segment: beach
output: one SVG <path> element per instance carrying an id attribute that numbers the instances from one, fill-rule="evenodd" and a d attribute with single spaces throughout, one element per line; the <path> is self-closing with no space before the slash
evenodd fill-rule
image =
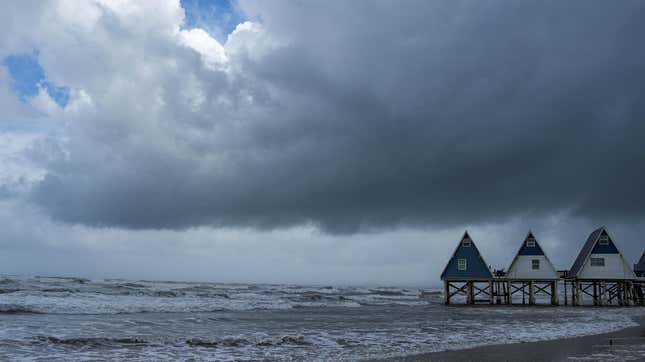
<path id="1" fill-rule="evenodd" d="M 427 361 L 558 361 L 572 360 L 593 361 L 645 361 L 645 315 L 635 318 L 639 325 L 613 332 L 586 336 L 535 342 L 493 345 L 467 349 L 423 354 L 387 359 L 382 361 L 399 361 L 404 362 Z"/>

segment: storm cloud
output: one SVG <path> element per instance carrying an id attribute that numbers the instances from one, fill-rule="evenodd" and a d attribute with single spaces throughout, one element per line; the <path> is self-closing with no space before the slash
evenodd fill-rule
<path id="1" fill-rule="evenodd" d="M 182 9 L 174 6 L 143 23 L 131 21 L 143 7 L 128 11 L 98 5 L 76 26 L 41 24 L 35 29 L 60 36 L 42 43 L 43 34 L 31 35 L 44 68 L 73 91 L 71 105 L 52 114 L 66 123 L 64 141 L 50 139 L 47 147 L 34 147 L 31 153 L 47 172 L 28 197 L 54 218 L 69 223 L 139 229 L 182 229 L 201 225 L 273 228 L 312 224 L 334 234 L 407 225 L 447 226 L 503 220 L 519 215 L 541 217 L 564 211 L 579 217 L 606 222 L 644 220 L 645 146 L 645 44 L 645 5 L 639 1 L 603 2 L 462 2 L 458 1 L 354 2 L 267 2 L 241 1 L 238 8 L 250 21 L 238 27 L 222 45 L 207 35 L 181 40 Z M 51 157 L 52 147 L 60 147 L 59 157 Z"/>

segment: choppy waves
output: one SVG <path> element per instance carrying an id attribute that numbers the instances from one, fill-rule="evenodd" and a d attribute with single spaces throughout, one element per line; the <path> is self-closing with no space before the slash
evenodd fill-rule
<path id="1" fill-rule="evenodd" d="M 295 285 L 271 285 L 130 281 L 116 279 L 100 280 L 92 280 L 77 278 L 46 277 L 18 278 L 5 277 L 0 280 L 0 313 L 99 314 L 165 313 L 259 310 L 278 310 L 298 308 L 341 307 L 353 307 L 387 305 L 424 305 L 433 299 L 441 298 L 436 292 L 416 289 L 390 288 L 322 287 L 307 287 Z"/>
<path id="2" fill-rule="evenodd" d="M 23 277 L 0 277 L 0 360 L 37 360 L 46 356 L 50 360 L 95 361 L 126 360 L 140 361 L 211 360 L 352 360 L 399 356 L 417 353 L 466 348 L 489 344 L 526 342 L 607 332 L 634 325 L 632 318 L 642 316 L 643 308 L 499 307 L 447 307 L 442 304 L 442 291 L 430 289 L 246 284 L 192 283 L 118 280 L 92 280 L 77 278 Z"/>

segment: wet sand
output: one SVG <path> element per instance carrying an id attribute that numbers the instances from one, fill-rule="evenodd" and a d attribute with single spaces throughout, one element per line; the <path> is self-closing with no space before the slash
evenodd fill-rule
<path id="1" fill-rule="evenodd" d="M 430 353 L 390 359 L 385 361 L 521 361 L 551 361 L 582 360 L 587 361 L 618 360 L 645 361 L 645 315 L 636 320 L 641 325 L 609 333 L 547 341 L 493 345 L 461 350 Z"/>

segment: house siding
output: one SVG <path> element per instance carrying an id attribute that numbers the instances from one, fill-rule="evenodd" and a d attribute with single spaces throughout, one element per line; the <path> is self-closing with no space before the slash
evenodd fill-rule
<path id="1" fill-rule="evenodd" d="M 544 255 L 518 255 L 507 274 L 507 278 L 512 279 L 558 279 L 559 276 L 554 267 Z M 539 259 L 540 261 L 540 269 L 536 270 L 532 269 L 532 260 Z"/>
<path id="2" fill-rule="evenodd" d="M 630 267 L 619 254 L 603 254 L 600 253 L 596 254 L 592 254 L 587 259 L 578 275 L 578 278 L 583 279 L 630 279 L 635 277 L 635 276 Z M 605 266 L 591 266 L 591 258 L 605 258 Z"/>

